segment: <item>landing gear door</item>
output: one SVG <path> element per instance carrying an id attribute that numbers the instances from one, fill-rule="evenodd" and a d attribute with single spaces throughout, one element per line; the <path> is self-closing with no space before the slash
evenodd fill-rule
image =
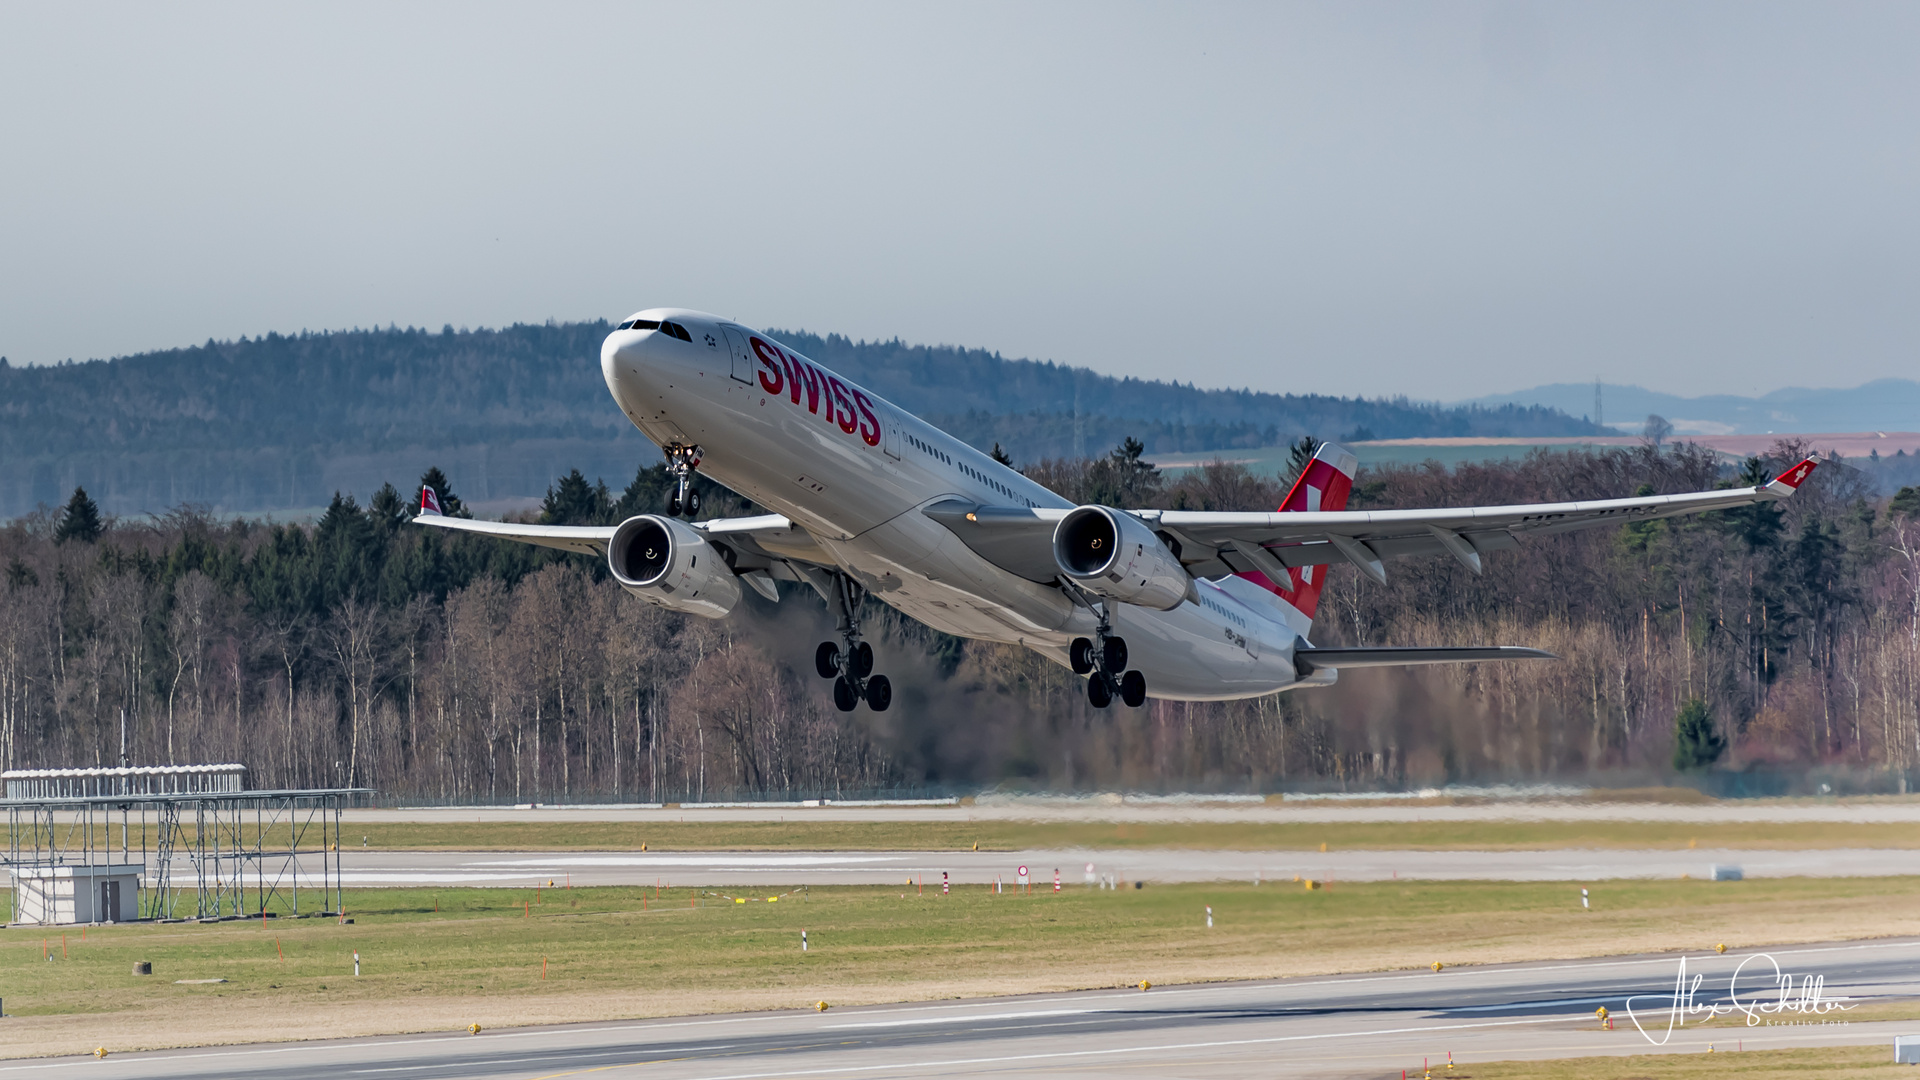
<path id="1" fill-rule="evenodd" d="M 723 324 L 721 328 L 725 336 L 731 355 L 731 377 L 739 382 L 752 384 L 753 379 L 753 364 L 745 337 L 741 331 L 734 327 Z"/>

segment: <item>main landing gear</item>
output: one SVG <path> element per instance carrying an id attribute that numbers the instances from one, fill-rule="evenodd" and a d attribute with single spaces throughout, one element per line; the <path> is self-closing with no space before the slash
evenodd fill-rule
<path id="1" fill-rule="evenodd" d="M 1095 640 L 1075 638 L 1069 648 L 1070 665 L 1076 674 L 1088 676 L 1087 689 L 1089 703 L 1096 709 L 1106 709 L 1116 696 L 1128 707 L 1139 708 L 1146 700 L 1146 681 L 1139 670 L 1127 670 L 1128 654 L 1125 639 L 1112 634 L 1105 602 L 1101 601 L 1098 607 L 1088 604 L 1099 620 Z"/>
<path id="2" fill-rule="evenodd" d="M 833 572 L 831 596 L 838 621 L 837 629 L 844 645 L 830 641 L 821 643 L 816 651 L 816 672 L 820 677 L 833 680 L 833 695 L 836 708 L 843 712 L 851 712 L 863 699 L 874 712 L 884 712 L 891 703 L 891 681 L 884 675 L 873 674 L 874 656 L 871 645 L 862 639 L 857 611 L 864 599 L 864 589 L 845 573 Z"/>
<path id="3" fill-rule="evenodd" d="M 675 443 L 664 447 L 669 474 L 675 479 L 675 489 L 668 501 L 668 516 L 692 518 L 701 511 L 701 497 L 691 487 L 692 477 L 701 460 L 702 450 L 699 446 Z"/>

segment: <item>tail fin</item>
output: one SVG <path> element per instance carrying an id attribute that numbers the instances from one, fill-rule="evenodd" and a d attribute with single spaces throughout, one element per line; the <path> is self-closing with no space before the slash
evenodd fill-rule
<path id="1" fill-rule="evenodd" d="M 1356 456 L 1339 445 L 1327 442 L 1321 445 L 1302 472 L 1277 511 L 1286 512 L 1340 511 L 1346 507 L 1358 465 Z M 1287 581 L 1277 583 L 1258 571 L 1237 575 L 1273 594 L 1284 606 L 1298 613 L 1299 619 L 1287 619 L 1304 636 L 1313 619 L 1327 571 L 1325 566 L 1290 567 Z"/>
<path id="2" fill-rule="evenodd" d="M 422 515 L 442 516 L 443 512 L 438 494 L 433 487 L 423 485 L 421 492 L 421 504 L 419 512 Z"/>

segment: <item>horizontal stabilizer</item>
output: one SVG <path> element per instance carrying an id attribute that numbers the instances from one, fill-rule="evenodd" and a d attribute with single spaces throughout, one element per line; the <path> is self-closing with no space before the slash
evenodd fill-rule
<path id="1" fill-rule="evenodd" d="M 1318 669 L 1329 669 L 1422 665 L 1522 659 L 1554 659 L 1554 654 L 1538 649 L 1514 646 L 1468 646 L 1457 647 L 1298 648 L 1295 654 L 1296 667 L 1302 675 Z"/>

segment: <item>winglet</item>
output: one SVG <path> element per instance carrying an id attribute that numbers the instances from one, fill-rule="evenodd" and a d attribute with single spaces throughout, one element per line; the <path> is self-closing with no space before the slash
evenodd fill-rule
<path id="1" fill-rule="evenodd" d="M 436 490 L 428 486 L 421 487 L 421 503 L 419 514 L 425 516 L 444 516 Z"/>
<path id="2" fill-rule="evenodd" d="M 1817 466 L 1816 459 L 1809 457 L 1790 468 L 1764 486 L 1764 490 L 1781 497 L 1791 496 Z"/>

